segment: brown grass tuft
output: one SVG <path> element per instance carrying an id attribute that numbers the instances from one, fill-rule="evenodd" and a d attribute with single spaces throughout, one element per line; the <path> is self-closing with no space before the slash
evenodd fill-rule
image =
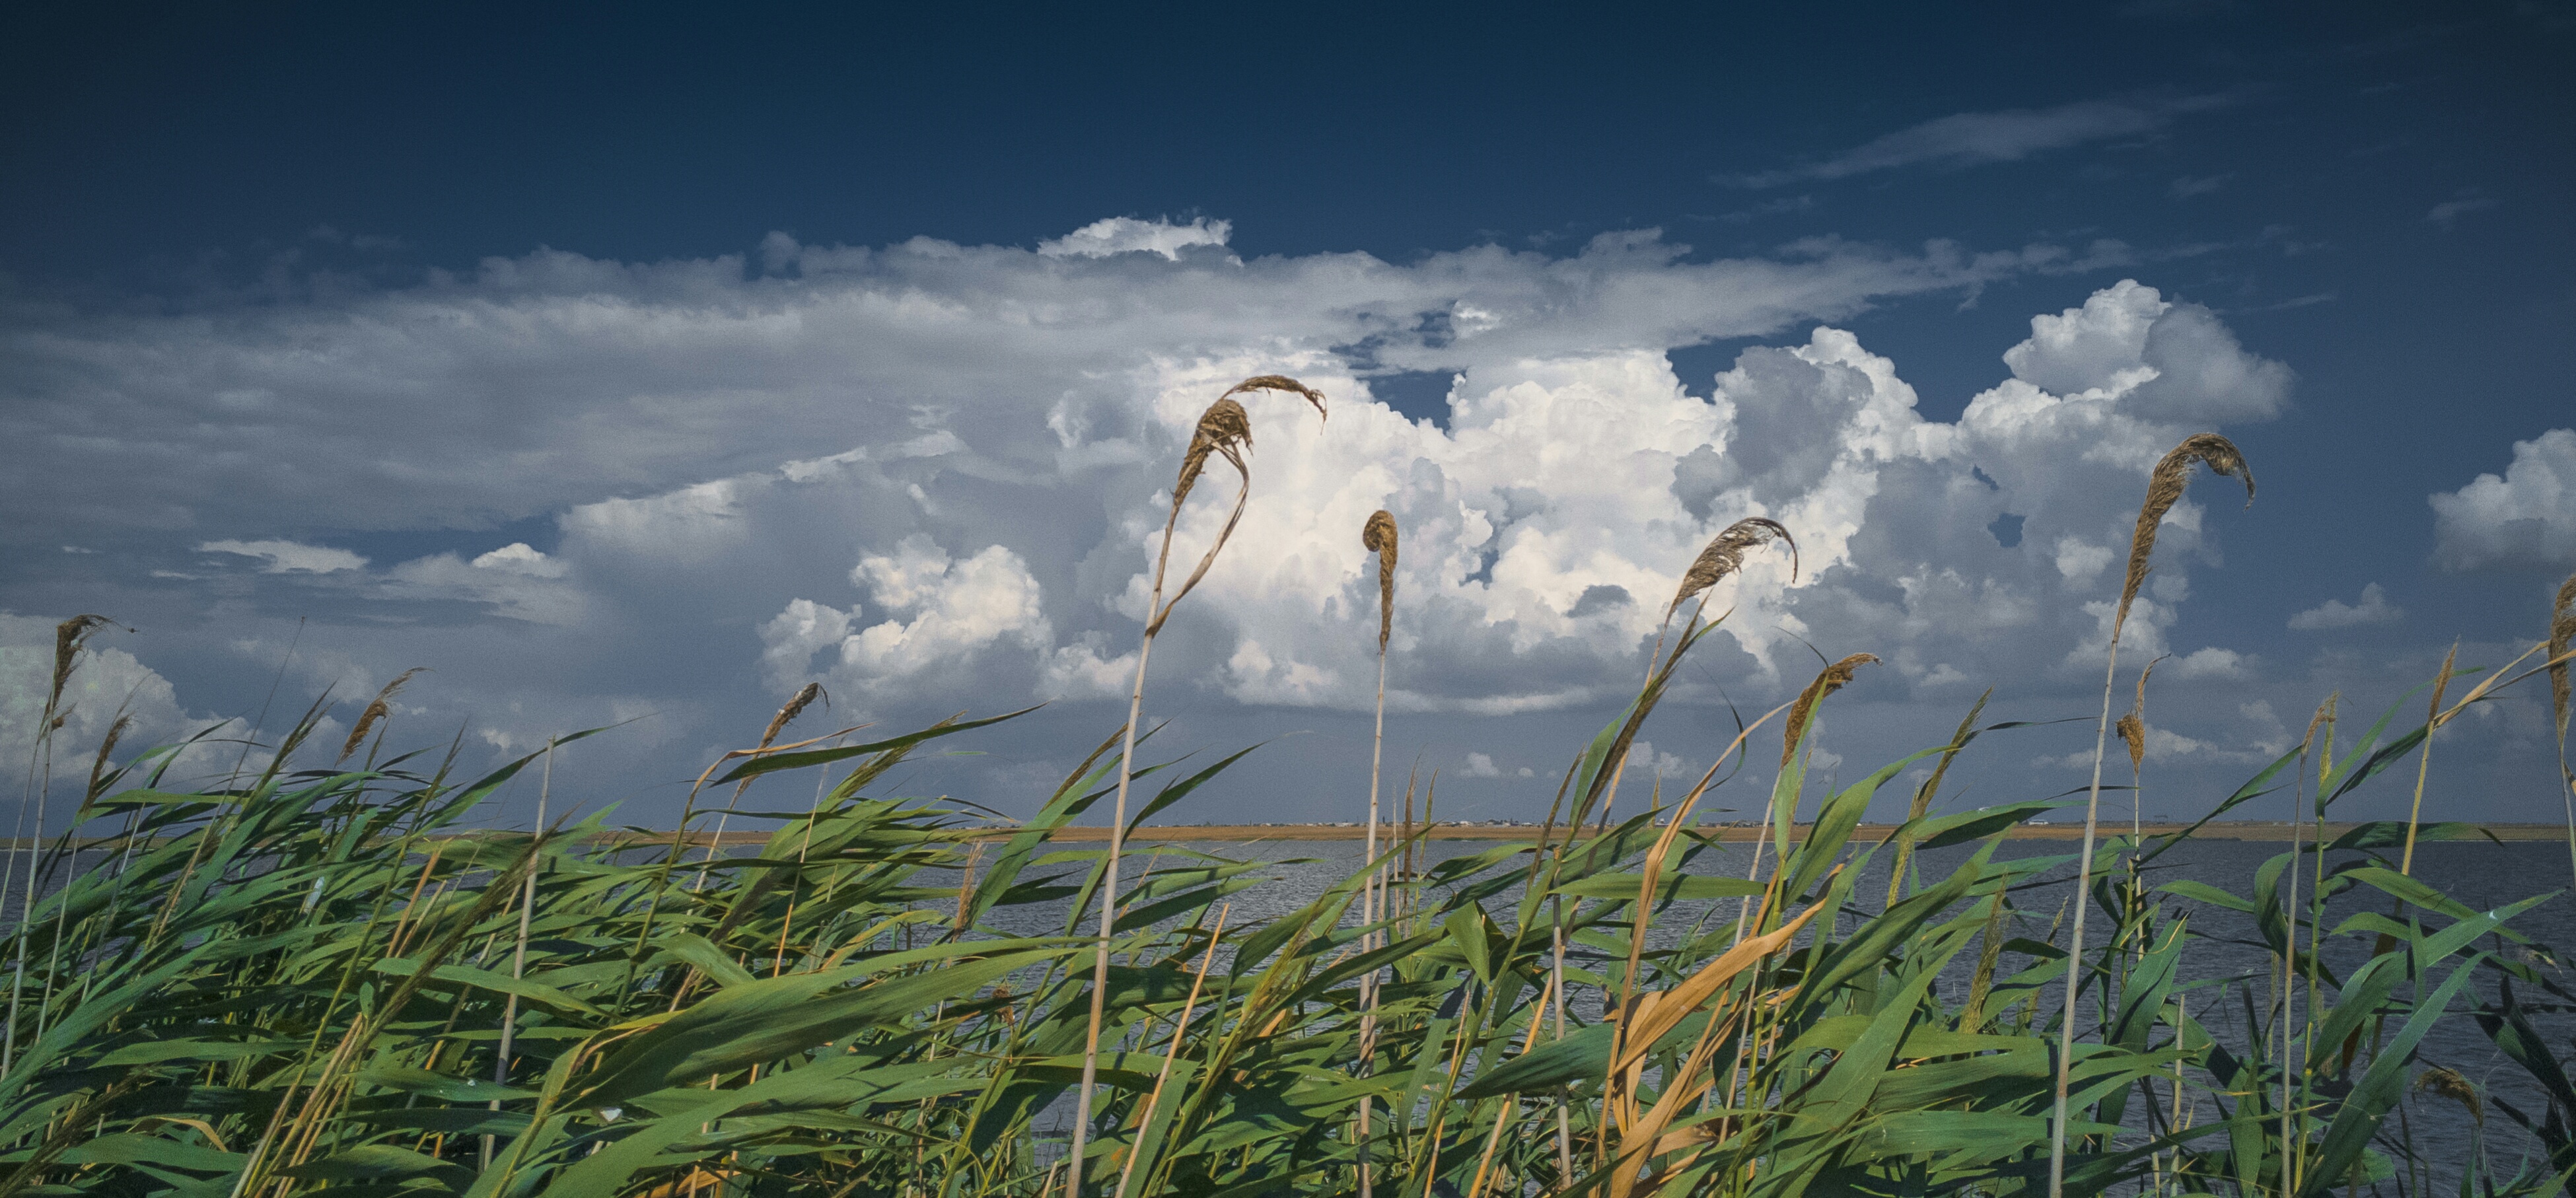
<path id="1" fill-rule="evenodd" d="M 759 743 L 761 748 L 767 749 L 784 729 L 789 724 L 819 697 L 829 706 L 828 695 L 818 683 L 808 682 L 794 694 L 788 702 L 781 707 L 767 727 Z"/>
<path id="2" fill-rule="evenodd" d="M 1280 391 L 1297 394 L 1308 400 L 1323 418 L 1328 419 L 1325 394 L 1292 378 L 1281 375 L 1261 375 L 1246 379 L 1228 390 L 1221 398 L 1229 398 L 1236 394 L 1262 390 Z"/>
<path id="3" fill-rule="evenodd" d="M 1390 512 L 1382 509 L 1373 513 L 1365 523 L 1362 540 L 1363 547 L 1379 554 L 1379 587 L 1381 602 L 1381 622 L 1380 645 L 1383 651 L 1391 635 L 1391 615 L 1395 573 L 1398 563 L 1398 527 Z"/>
<path id="4" fill-rule="evenodd" d="M 1667 612 L 1667 619 L 1684 602 L 1740 569 L 1745 552 L 1773 540 L 1786 543 L 1792 554 L 1792 582 L 1796 579 L 1799 567 L 1796 544 L 1786 528 L 1774 520 L 1749 516 L 1730 525 L 1708 544 L 1686 572 Z"/>
<path id="5" fill-rule="evenodd" d="M 406 671 L 387 684 L 363 710 L 351 733 L 345 741 L 337 761 L 344 762 L 362 746 L 367 736 L 377 723 L 390 715 L 389 700 L 416 675 L 424 671 L 424 667 L 415 667 Z"/>
<path id="6" fill-rule="evenodd" d="M 2576 638 L 2576 574 L 2571 574 L 2557 592 L 2553 604 L 2551 628 L 2546 656 L 2553 664 L 2548 667 L 2555 724 L 2563 738 L 2569 724 L 2571 688 L 2569 663 L 2558 660 L 2566 655 Z"/>
<path id="7" fill-rule="evenodd" d="M 1802 692 L 1791 708 L 1788 721 L 1784 728 L 1784 746 L 1781 765 L 1785 770 L 1793 758 L 1805 731 L 1807 721 L 1814 707 L 1824 699 L 1851 682 L 1859 666 L 1878 663 L 1880 659 L 1869 653 L 1859 653 L 1848 656 L 1826 668 Z"/>
<path id="8" fill-rule="evenodd" d="M 2255 482 L 2245 459 L 2230 440 L 2213 432 L 2191 435 L 2166 455 L 2152 471 L 2149 489 L 2136 523 L 2125 581 L 2112 630 L 2115 638 L 2146 576 L 2161 519 L 2184 495 L 2193 463 L 2205 464 L 2215 475 L 2240 477 L 2246 488 L 2248 507 L 2255 494 Z"/>

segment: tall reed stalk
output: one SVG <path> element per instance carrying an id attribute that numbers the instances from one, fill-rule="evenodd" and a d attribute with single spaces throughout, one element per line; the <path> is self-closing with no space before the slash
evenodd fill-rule
<path id="1" fill-rule="evenodd" d="M 1103 864 L 1099 926 L 1083 1064 L 1066 1173 L 1067 1198 L 1080 1198 L 1098 1062 L 1112 939 L 1117 914 L 1119 870 L 1125 835 L 1137 729 L 1151 648 L 1174 607 L 1202 580 L 1244 515 L 1252 481 L 1246 456 L 1254 443 L 1249 415 L 1232 396 L 1266 390 L 1292 392 L 1308 400 L 1322 416 L 1326 412 L 1324 395 L 1286 376 L 1264 375 L 1244 380 L 1227 391 L 1200 416 L 1178 474 L 1157 558 L 1122 745 L 1109 844 Z M 1180 512 L 1211 457 L 1221 457 L 1238 472 L 1239 490 L 1230 513 L 1198 565 L 1167 602 L 1163 597 L 1170 550 Z"/>
<path id="2" fill-rule="evenodd" d="M 2223 436 L 2204 432 L 2187 438 L 2161 459 L 2151 474 L 2149 487 L 2135 526 L 2122 593 L 2108 631 L 2105 680 L 2073 901 L 2075 910 L 2068 955 L 2063 1022 L 2060 1030 L 2052 1112 L 2049 1181 L 2049 1198 L 2063 1198 L 2068 1107 L 2074 1034 L 2084 974 L 2083 947 L 2104 759 L 2112 723 L 2110 713 L 2119 647 L 2127 613 L 2146 578 L 2160 522 L 2185 492 L 2194 464 L 2204 464 L 2216 475 L 2241 477 L 2251 504 L 2256 484 L 2239 450 Z"/>
<path id="3" fill-rule="evenodd" d="M 2576 768 L 2571 768 L 2567 752 L 2571 692 L 2569 655 L 2571 644 L 2576 644 L 2576 574 L 2571 574 L 2560 586 L 2553 600 L 2546 654 L 2561 779 L 2561 797 L 2565 807 L 2572 870 L 2576 870 Z"/>
<path id="4" fill-rule="evenodd" d="M 1399 530 L 1392 513 L 1380 508 L 1364 524 L 1361 546 L 1377 555 L 1380 623 L 1370 782 L 1364 855 L 1369 874 L 1363 901 L 1363 924 L 1372 927 L 1386 920 L 1386 870 L 1378 864 L 1385 699 L 1395 575 L 1399 560 Z M 1376 1014 L 1379 971 L 1373 969 L 1362 978 L 1362 1014 L 1358 1054 L 1363 1073 L 1373 1068 L 1377 1027 Z M 1359 1163 L 1358 1182 L 1361 1198 L 1373 1198 L 1372 1123 L 1373 1100 L 1363 1097 L 1358 1108 Z M 1371 951 L 1382 942 L 1383 933 L 1373 931 L 1362 939 L 1362 951 Z"/>

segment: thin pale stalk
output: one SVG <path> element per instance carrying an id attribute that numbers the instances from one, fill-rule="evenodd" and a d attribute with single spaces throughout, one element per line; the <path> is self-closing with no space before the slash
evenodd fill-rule
<path id="1" fill-rule="evenodd" d="M 1172 1071 L 1173 1063 L 1181 1051 L 1189 1023 L 1230 910 L 1230 903 L 1221 907 L 1207 947 L 1195 976 L 1180 1019 L 1173 1032 L 1155 1084 L 1149 1095 L 1138 1123 L 1139 1149 L 1143 1137 L 1151 1127 L 1157 1104 Z M 1120 1176 L 1114 1198 L 1125 1198 L 1137 1160 L 1136 1149 L 1131 1149 Z"/>
<path id="2" fill-rule="evenodd" d="M 1153 637 L 1149 632 L 1141 642 L 1137 672 L 1131 695 L 1131 710 L 1123 735 L 1118 784 L 1108 852 L 1106 858 L 1093 982 L 1091 990 L 1085 1056 L 1067 1166 L 1066 1196 L 1080 1198 L 1083 1161 L 1097 1073 L 1098 1045 L 1102 1029 L 1107 978 L 1116 910 L 1118 871 L 1127 817 L 1136 726 L 1141 717 L 1141 697 Z M 1160 586 L 1156 587 L 1154 601 L 1159 602 Z"/>
<path id="3" fill-rule="evenodd" d="M 2411 876 L 2411 863 L 2416 844 L 2423 798 L 2429 775 L 2429 761 L 2435 735 L 2442 721 L 2442 700 L 2453 670 L 2458 647 L 2455 643 L 2438 674 L 2430 703 L 2427 722 L 2401 863 L 2401 874 Z"/>
<path id="4" fill-rule="evenodd" d="M 551 738 L 545 756 L 533 835 L 536 841 L 531 850 L 531 863 L 522 889 L 521 904 L 511 975 L 514 981 L 523 977 L 537 884 L 538 852 L 545 835 L 552 762 L 557 749 Z M 508 1084 L 519 995 L 512 993 L 506 999 L 494 1069 L 494 1084 L 501 1087 Z M 481 1159 L 483 1168 L 489 1168 L 495 1144 L 495 1136 L 487 1134 L 482 1138 Z M 489 1108 L 497 1114 L 502 1102 L 496 1097 Z"/>
<path id="5" fill-rule="evenodd" d="M 2105 681 L 2074 898 L 2074 919 L 2069 950 L 2064 1014 L 2053 1088 L 2049 1185 L 2050 1198 L 2063 1198 L 2064 1161 L 2073 1038 L 2083 971 L 2083 944 L 2092 860 L 2097 831 L 2099 796 L 2111 719 L 2110 715 L 2119 644 L 2118 628 L 2114 628 L 2108 645 Z"/>

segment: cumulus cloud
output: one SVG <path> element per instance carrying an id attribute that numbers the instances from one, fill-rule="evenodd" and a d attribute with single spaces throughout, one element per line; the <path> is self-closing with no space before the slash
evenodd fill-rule
<path id="1" fill-rule="evenodd" d="M 2040 153 L 2113 138 L 2138 136 L 2161 130 L 2179 116 L 2226 107 L 2236 101 L 2227 95 L 2083 101 L 2047 108 L 1952 114 L 1894 132 L 1808 165 L 1741 176 L 1737 182 L 1749 187 L 1769 187 L 1807 179 L 1827 180 L 1920 164 L 1959 167 L 2020 160 Z"/>
<path id="2" fill-rule="evenodd" d="M 2389 604 L 2379 583 L 2365 584 L 2357 604 L 2347 604 L 2338 599 L 2329 598 L 2316 607 L 2301 611 L 2289 618 L 2287 625 L 2290 629 L 2306 631 L 2327 630 L 2396 623 L 2404 617 L 2404 610 Z"/>
<path id="3" fill-rule="evenodd" d="M 1145 221 L 1127 217 L 1113 217 L 1094 222 L 1063 237 L 1040 242 L 1037 252 L 1048 257 L 1102 257 L 1131 252 L 1150 252 L 1177 261 L 1182 250 L 1198 246 L 1222 247 L 1227 243 L 1231 228 L 1230 222 L 1199 217 L 1184 225 L 1175 225 L 1165 220 Z"/>
<path id="4" fill-rule="evenodd" d="M 64 721 L 53 737 L 54 770 L 58 779 L 85 775 L 99 744 L 120 715 L 133 719 L 116 759 L 123 762 L 145 748 L 176 742 L 218 721 L 214 717 L 193 716 L 181 706 L 171 681 L 138 660 L 126 647 L 100 642 L 122 634 L 108 631 L 77 655 L 56 713 Z M 0 612 L 0 759 L 22 770 L 31 759 L 52 683 L 57 619 Z M 177 777 L 189 776 L 189 766 L 205 764 L 209 751 L 200 750 L 174 768 Z"/>
<path id="5" fill-rule="evenodd" d="M 262 572 L 275 574 L 294 573 L 324 574 L 361 569 L 367 564 L 367 559 L 347 550 L 274 539 L 250 541 L 223 539 L 200 543 L 196 546 L 197 552 L 254 558 L 263 561 Z"/>
<path id="6" fill-rule="evenodd" d="M 1505 772 L 1498 766 L 1490 755 L 1482 752 L 1469 752 L 1462 766 L 1456 772 L 1456 777 L 1480 779 L 1501 778 Z"/>
<path id="7" fill-rule="evenodd" d="M 2533 440 L 2514 442 L 2512 460 L 2502 476 L 2485 472 L 2455 492 L 2433 494 L 2428 500 L 2436 515 L 2436 560 L 2447 569 L 2458 571 L 2493 566 L 2564 566 L 2576 563 L 2576 430 L 2554 429 Z"/>
<path id="8" fill-rule="evenodd" d="M 1042 604 L 1042 590 L 1017 553 L 996 544 L 958 562 L 927 535 L 916 534 L 899 541 L 890 552 L 864 555 L 850 573 L 853 582 L 871 591 L 873 600 L 896 617 L 861 629 L 857 604 L 845 611 L 799 598 L 761 628 L 765 660 L 782 690 L 806 680 L 813 656 L 828 649 L 836 651 L 819 672 L 821 679 L 859 685 L 907 679 L 928 670 L 966 660 L 1000 642 L 1036 653 L 1051 647 L 1052 632 Z"/>

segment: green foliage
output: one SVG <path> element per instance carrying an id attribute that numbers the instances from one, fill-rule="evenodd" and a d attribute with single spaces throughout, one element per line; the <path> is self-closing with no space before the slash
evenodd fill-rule
<path id="1" fill-rule="evenodd" d="M 1379 1194 L 2025 1194 L 2045 1191 L 2057 1003 L 2042 993 L 2076 977 L 2091 1015 L 2074 1058 L 2069 1191 L 2321 1195 L 2357 1184 L 2426 1193 L 2426 1160 L 2391 1114 L 2417 1101 L 2415 1050 L 2439 1020 L 2468 1011 L 2549 1096 L 2544 1110 L 2493 1104 L 2543 1142 L 2551 1159 L 2507 1178 L 2476 1159 L 2443 1162 L 2499 1193 L 2557 1193 L 2576 1162 L 2576 1094 L 2512 988 L 2542 986 L 2506 924 L 2539 900 L 2475 912 L 2383 859 L 2405 830 L 2372 824 L 2267 864 L 2247 895 L 2192 881 L 2150 887 L 2118 855 L 2150 859 L 2176 842 L 2113 846 L 2091 895 L 2113 930 L 2078 961 L 2055 945 L 2062 858 L 1995 861 L 1994 842 L 2051 803 L 1921 815 L 1890 838 L 1915 850 L 1980 845 L 1949 874 L 1864 901 L 1857 880 L 1885 843 L 1853 836 L 1868 799 L 1920 753 L 1825 798 L 1812 825 L 1752 879 L 1681 870 L 1719 847 L 1695 830 L 1665 859 L 1651 815 L 1595 830 L 1580 823 L 1614 801 L 1617 761 L 1662 692 L 1655 684 L 1584 749 L 1569 781 L 1576 825 L 1396 878 L 1383 922 L 1361 927 L 1356 875 L 1286 916 L 1248 919 L 1238 899 L 1257 867 L 1172 849 L 1123 882 L 1085 1192 L 1189 1196 L 1355 1192 L 1363 1149 Z M 522 836 L 471 830 L 470 814 L 535 758 L 466 783 L 388 765 L 265 775 L 244 788 L 181 793 L 112 773 L 80 818 L 113 830 L 44 862 L 60 885 L 11 930 L 8 963 L 24 962 L 0 1065 L 0 1194 L 381 1195 L 1041 1195 L 1066 1142 L 1048 1108 L 1079 1079 L 1090 999 L 1090 940 L 1071 936 L 1101 899 L 1098 850 L 1046 839 L 1116 785 L 1095 755 L 1015 834 L 995 834 L 940 804 L 860 793 L 945 725 L 859 747 L 752 756 L 721 781 L 835 770 L 753 855 L 727 857 L 593 821 Z M 2290 980 L 2291 1003 L 2262 986 L 2193 981 L 2201 927 L 2248 920 Z M 2329 802 L 2391 764 L 2421 733 L 2378 744 L 2385 722 L 2318 777 Z M 1564 984 L 1586 994 L 1562 1029 L 1549 1019 L 1556 934 L 1572 946 Z M 1221 782 L 1238 753 L 1167 785 L 1147 814 Z M 2222 812 L 2297 778 L 2295 752 L 2219 803 Z M 2326 927 L 2328 901 L 2368 887 L 2368 913 Z M 1359 1036 L 1361 977 L 1380 977 L 1375 1037 Z M 1799 802 L 1793 768 L 1773 798 L 1775 831 Z"/>

